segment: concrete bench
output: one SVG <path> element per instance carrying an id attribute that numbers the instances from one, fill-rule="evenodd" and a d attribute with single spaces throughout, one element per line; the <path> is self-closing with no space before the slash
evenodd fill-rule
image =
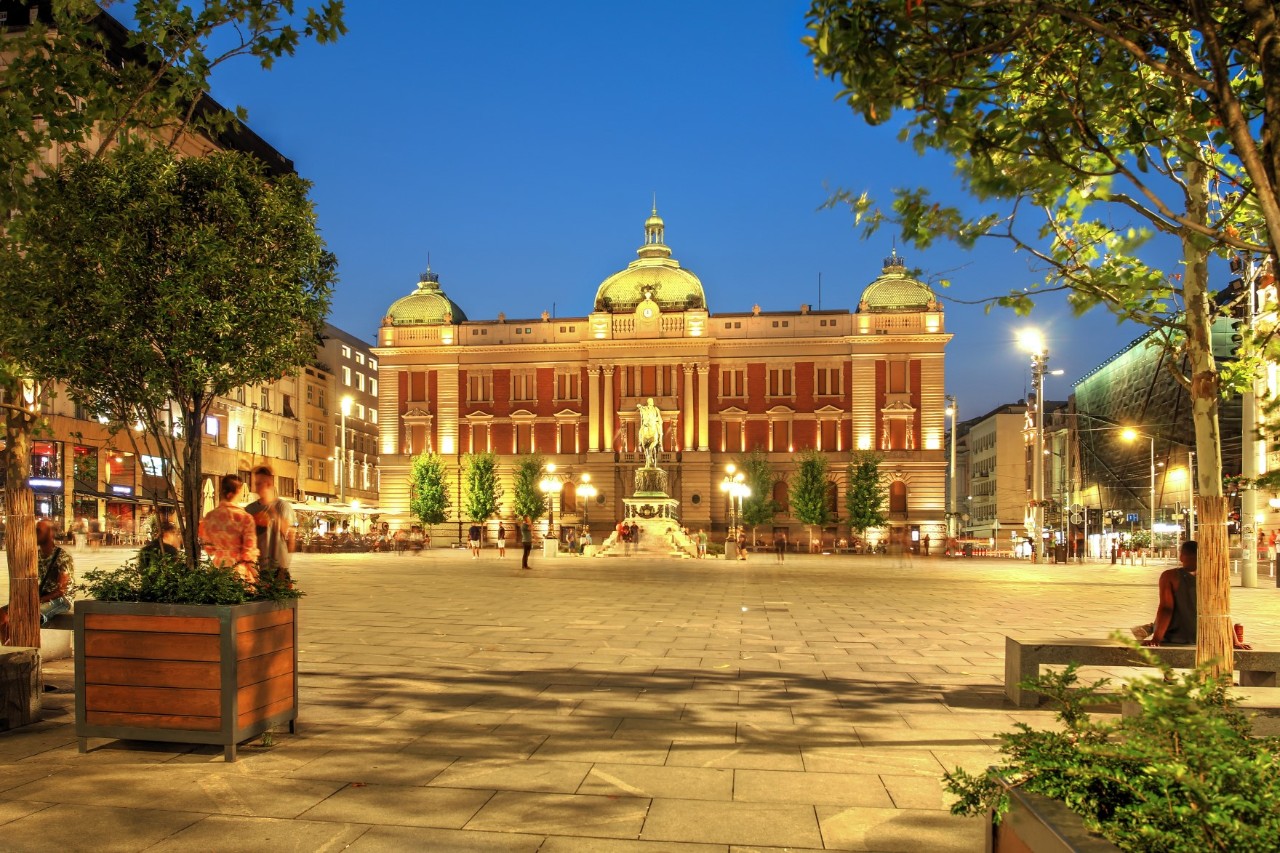
<path id="1" fill-rule="evenodd" d="M 1231 690 L 1231 695 L 1237 702 L 1237 708 L 1250 718 L 1253 736 L 1280 737 L 1280 692 L 1265 688 L 1236 687 Z M 1135 702 L 1125 700 L 1121 704 L 1121 711 L 1124 716 L 1139 716 L 1140 706 Z"/>
<path id="2" fill-rule="evenodd" d="M 1010 701 L 1019 707 L 1034 707 L 1040 700 L 1040 694 L 1020 687 L 1022 681 L 1039 676 L 1040 666 L 1047 664 L 1102 666 L 1144 667 L 1149 666 L 1135 649 L 1110 639 L 1074 638 L 1051 638 L 1017 639 L 1006 636 L 1005 669 L 1005 692 Z M 1234 657 L 1236 670 L 1240 672 L 1239 685 L 1243 687 L 1277 687 L 1277 674 L 1280 670 L 1280 651 L 1236 650 Z M 1188 669 L 1195 667 L 1195 648 L 1191 646 L 1162 646 L 1146 649 L 1171 667 Z"/>
<path id="3" fill-rule="evenodd" d="M 41 656 L 44 661 L 70 658 L 73 653 L 74 621 L 74 608 L 73 611 L 54 616 L 49 622 L 41 626 Z"/>

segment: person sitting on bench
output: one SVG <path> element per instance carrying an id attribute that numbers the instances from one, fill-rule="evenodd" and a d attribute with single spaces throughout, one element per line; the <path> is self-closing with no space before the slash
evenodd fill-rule
<path id="1" fill-rule="evenodd" d="M 1198 546 L 1196 541 L 1190 540 L 1183 543 L 1179 552 L 1180 567 L 1164 571 L 1159 578 L 1159 603 L 1154 623 L 1138 626 L 1132 629 L 1133 635 L 1145 645 L 1156 646 L 1163 644 L 1192 645 L 1196 643 L 1197 611 L 1196 571 Z"/>
<path id="2" fill-rule="evenodd" d="M 40 519 L 34 524 L 38 548 L 38 572 L 39 608 L 41 625 L 47 624 L 51 618 L 72 609 L 71 590 L 73 581 L 74 565 L 70 554 L 56 544 L 52 525 L 47 519 Z M 10 638 L 9 606 L 0 607 L 0 644 L 8 645 Z"/>

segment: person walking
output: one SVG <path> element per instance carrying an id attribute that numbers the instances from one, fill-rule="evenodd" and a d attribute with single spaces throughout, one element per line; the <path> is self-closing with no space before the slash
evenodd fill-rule
<path id="1" fill-rule="evenodd" d="M 788 542 L 787 533 L 784 531 L 775 535 L 774 541 L 776 556 L 776 562 L 780 563 L 784 562 L 785 554 Z"/>
<path id="2" fill-rule="evenodd" d="M 506 542 L 506 529 L 503 523 L 500 521 L 497 531 L 497 540 L 498 558 L 505 558 Z"/>
<path id="3" fill-rule="evenodd" d="M 697 535 L 697 544 L 698 558 L 703 559 L 707 556 L 708 536 L 704 528 L 700 528 Z"/>
<path id="4" fill-rule="evenodd" d="M 747 539 L 744 531 L 739 531 L 736 544 L 737 544 L 737 559 L 740 561 L 746 561 L 746 545 Z"/>
<path id="5" fill-rule="evenodd" d="M 473 523 L 470 527 L 468 532 L 469 546 L 471 553 L 473 559 L 478 559 L 480 555 L 481 526 L 477 523 Z"/>
<path id="6" fill-rule="evenodd" d="M 296 549 L 295 514 L 291 504 L 278 496 L 273 469 L 267 465 L 260 465 L 252 471 L 253 486 L 257 499 L 245 507 L 245 511 L 253 518 L 259 553 L 258 563 L 259 571 L 269 571 L 284 584 L 292 585 L 290 571 L 292 554 Z"/>
<path id="7" fill-rule="evenodd" d="M 531 517 L 526 515 L 523 520 L 519 525 L 519 530 L 522 548 L 522 569 L 530 569 L 528 562 L 532 546 L 532 528 Z"/>

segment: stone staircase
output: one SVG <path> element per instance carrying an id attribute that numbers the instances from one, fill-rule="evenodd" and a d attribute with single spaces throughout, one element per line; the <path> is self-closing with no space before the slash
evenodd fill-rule
<path id="1" fill-rule="evenodd" d="M 684 559 L 696 557 L 696 541 L 683 533 L 678 522 L 669 518 L 633 518 L 639 529 L 638 542 L 631 544 L 629 553 L 634 556 L 658 557 Z M 597 557 L 625 557 L 628 552 L 626 544 L 620 540 L 615 529 L 603 542 L 595 555 Z"/>

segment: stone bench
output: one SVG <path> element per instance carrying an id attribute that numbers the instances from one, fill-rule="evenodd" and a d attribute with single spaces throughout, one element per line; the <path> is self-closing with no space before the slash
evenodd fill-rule
<path id="1" fill-rule="evenodd" d="M 1039 676 L 1040 666 L 1047 664 L 1098 666 L 1144 667 L 1149 666 L 1135 649 L 1111 639 L 1077 638 L 1015 638 L 1006 636 L 1005 669 L 1005 692 L 1009 700 L 1018 707 L 1034 707 L 1040 700 L 1039 693 L 1021 688 L 1022 681 Z M 1240 674 L 1238 683 L 1243 687 L 1276 687 L 1280 663 L 1280 651 L 1238 650 L 1234 653 L 1235 667 Z M 1146 649 L 1171 667 L 1189 669 L 1195 667 L 1195 648 L 1191 646 L 1159 646 Z"/>
<path id="2" fill-rule="evenodd" d="M 42 659 L 46 661 L 68 658 L 73 654 L 74 620 L 74 610 L 55 616 L 42 626 L 40 638 Z"/>
<path id="3" fill-rule="evenodd" d="M 1250 718 L 1253 736 L 1280 737 L 1280 691 L 1275 691 L 1268 688 L 1244 687 L 1235 687 L 1229 692 L 1236 701 L 1238 709 Z M 1135 702 L 1126 700 L 1121 702 L 1121 711 L 1124 716 L 1139 716 L 1141 707 Z"/>

